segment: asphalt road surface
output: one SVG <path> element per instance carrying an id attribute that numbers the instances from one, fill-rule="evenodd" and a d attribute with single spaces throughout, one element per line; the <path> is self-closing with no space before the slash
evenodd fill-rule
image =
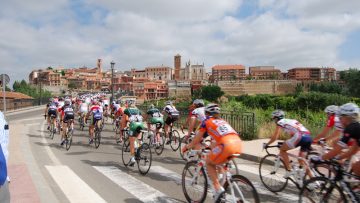
<path id="1" fill-rule="evenodd" d="M 127 168 L 123 165 L 121 157 L 122 144 L 116 144 L 111 124 L 107 123 L 103 131 L 101 146 L 97 149 L 88 143 L 88 137 L 87 126 L 82 132 L 76 124 L 72 145 L 69 151 L 60 145 L 60 136 L 56 133 L 54 139 L 50 139 L 46 127 L 46 123 L 43 116 L 43 110 L 38 110 L 7 116 L 11 127 L 11 153 L 12 163 L 23 160 L 27 167 L 31 178 L 27 179 L 28 183 L 23 179 L 21 184 L 12 181 L 15 192 L 26 185 L 33 185 L 35 193 L 27 202 L 111 202 L 186 202 L 181 185 L 181 176 L 185 163 L 180 157 L 178 152 L 173 152 L 167 144 L 163 153 L 160 157 L 153 152 L 153 162 L 149 173 L 144 176 L 140 175 L 136 166 L 132 168 Z M 298 190 L 290 186 L 285 191 L 275 194 L 268 191 L 261 183 L 258 173 L 258 163 L 240 159 L 236 159 L 241 175 L 246 176 L 255 186 L 260 196 L 261 202 L 286 202 L 298 200 Z M 212 197 L 208 195 L 205 202 L 213 202 Z"/>

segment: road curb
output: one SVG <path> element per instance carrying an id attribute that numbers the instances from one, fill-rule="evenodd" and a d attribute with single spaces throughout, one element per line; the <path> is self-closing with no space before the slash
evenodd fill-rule
<path id="1" fill-rule="evenodd" d="M 263 158 L 261 157 L 245 153 L 242 153 L 240 157 L 242 159 L 244 159 L 250 161 L 257 162 L 261 162 L 259 161 Z"/>

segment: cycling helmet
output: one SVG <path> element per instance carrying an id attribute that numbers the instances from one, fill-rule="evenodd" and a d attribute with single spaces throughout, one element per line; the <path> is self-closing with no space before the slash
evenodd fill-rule
<path id="1" fill-rule="evenodd" d="M 285 112 L 281 110 L 276 110 L 274 111 L 273 111 L 271 115 L 273 120 L 275 118 L 279 119 L 283 119 L 285 116 Z"/>
<path id="2" fill-rule="evenodd" d="M 195 99 L 193 102 L 193 103 L 195 106 L 200 107 L 204 106 L 204 101 L 201 99 Z"/>
<path id="3" fill-rule="evenodd" d="M 355 116 L 359 115 L 359 109 L 358 105 L 357 105 L 353 103 L 347 103 L 345 104 L 341 106 L 340 105 L 339 112 L 338 110 L 339 115 L 348 116 Z"/>
<path id="4" fill-rule="evenodd" d="M 149 109 L 151 109 L 155 108 L 154 104 L 151 104 L 149 107 Z"/>
<path id="5" fill-rule="evenodd" d="M 219 114 L 220 112 L 220 108 L 217 104 L 212 103 L 208 104 L 205 108 L 205 112 L 211 114 L 211 115 L 215 114 Z"/>
<path id="6" fill-rule="evenodd" d="M 337 113 L 337 112 L 339 108 L 338 106 L 334 105 L 329 105 L 331 106 L 327 106 L 324 111 L 325 111 L 325 113 L 329 114 L 333 114 Z"/>
<path id="7" fill-rule="evenodd" d="M 54 100 L 55 99 L 51 98 L 50 97 L 49 102 L 53 102 Z"/>
<path id="8" fill-rule="evenodd" d="M 70 105 L 71 104 L 71 100 L 69 99 L 65 99 L 64 104 L 66 105 Z"/>
<path id="9" fill-rule="evenodd" d="M 172 105 L 172 101 L 166 101 L 166 105 Z"/>

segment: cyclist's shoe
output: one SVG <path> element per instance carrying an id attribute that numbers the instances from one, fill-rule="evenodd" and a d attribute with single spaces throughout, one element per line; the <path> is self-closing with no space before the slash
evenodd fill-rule
<path id="1" fill-rule="evenodd" d="M 130 159 L 129 166 L 133 167 L 131 166 L 135 166 L 134 165 L 136 161 L 135 162 L 135 157 L 133 157 Z"/>
<path id="2" fill-rule="evenodd" d="M 47 130 L 50 130 L 50 126 L 49 127 L 48 125 Z"/>
<path id="3" fill-rule="evenodd" d="M 172 142 L 171 141 L 169 138 L 166 142 L 166 145 L 168 145 Z"/>
<path id="4" fill-rule="evenodd" d="M 89 144 L 92 144 L 93 143 L 93 139 L 90 139 L 89 137 Z"/>
<path id="5" fill-rule="evenodd" d="M 214 197 L 214 202 L 218 202 L 218 200 L 222 197 L 225 192 L 224 188 L 222 187 L 217 191 L 215 192 Z"/>
<path id="6" fill-rule="evenodd" d="M 59 145 L 64 145 L 65 141 L 65 139 L 62 139 L 61 144 Z"/>
<path id="7" fill-rule="evenodd" d="M 122 143 L 122 139 L 121 138 L 117 138 L 116 141 L 117 144 Z"/>
<path id="8" fill-rule="evenodd" d="M 285 172 L 287 173 L 283 176 L 285 179 L 289 178 L 295 174 L 296 173 L 292 170 L 288 171 Z"/>

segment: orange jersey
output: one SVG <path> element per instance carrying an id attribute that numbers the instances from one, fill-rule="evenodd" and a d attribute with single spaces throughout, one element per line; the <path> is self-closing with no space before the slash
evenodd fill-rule
<path id="1" fill-rule="evenodd" d="M 204 132 L 206 132 L 218 143 L 220 143 L 223 137 L 227 136 L 228 135 L 238 135 L 236 131 L 224 120 L 219 118 L 215 119 L 214 117 L 208 117 L 207 119 L 203 121 L 200 128 L 200 132 L 206 133 Z"/>

